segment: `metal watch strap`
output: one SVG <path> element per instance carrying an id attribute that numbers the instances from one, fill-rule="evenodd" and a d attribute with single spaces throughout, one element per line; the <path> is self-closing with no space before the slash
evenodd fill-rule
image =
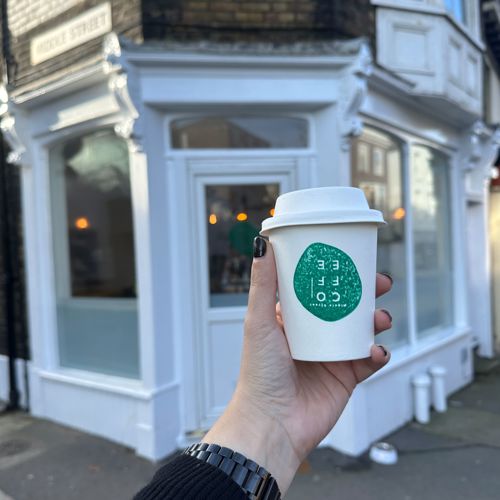
<path id="1" fill-rule="evenodd" d="M 278 500 L 282 498 L 276 481 L 267 470 L 243 455 L 228 448 L 214 444 L 202 443 L 198 443 L 192 445 L 185 450 L 184 453 L 210 464 L 216 467 L 224 472 L 236 482 L 244 491 L 250 500 Z"/>

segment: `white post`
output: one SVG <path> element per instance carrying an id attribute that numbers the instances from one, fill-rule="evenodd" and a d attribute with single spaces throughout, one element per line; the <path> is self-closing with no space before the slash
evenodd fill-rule
<path id="1" fill-rule="evenodd" d="M 432 379 L 432 403 L 435 410 L 440 413 L 444 413 L 447 409 L 447 404 L 445 386 L 445 378 L 447 371 L 444 367 L 440 366 L 432 366 L 429 371 Z"/>
<path id="2" fill-rule="evenodd" d="M 430 394 L 431 378 L 426 374 L 420 374 L 412 377 L 412 384 L 414 392 L 413 394 L 414 398 L 414 416 L 418 423 L 425 424 L 430 421 Z"/>

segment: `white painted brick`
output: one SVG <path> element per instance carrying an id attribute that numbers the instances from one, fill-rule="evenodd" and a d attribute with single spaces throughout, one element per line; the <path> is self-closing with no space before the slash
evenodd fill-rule
<path id="1" fill-rule="evenodd" d="M 9 27 L 13 36 L 16 37 L 31 30 L 40 24 L 53 18 L 72 7 L 84 1 L 81 0 L 8 0 Z"/>

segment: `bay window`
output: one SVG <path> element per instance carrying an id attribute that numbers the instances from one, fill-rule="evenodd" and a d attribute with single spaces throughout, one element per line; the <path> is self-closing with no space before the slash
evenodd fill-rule
<path id="1" fill-rule="evenodd" d="M 365 127 L 363 134 L 353 140 L 351 159 L 352 184 L 364 191 L 371 207 L 383 212 L 387 225 L 379 229 L 377 264 L 379 272 L 388 272 L 394 281 L 392 292 L 378 300 L 377 307 L 388 309 L 393 317 L 393 328 L 381 335 L 381 342 L 388 343 L 392 347 L 407 344 L 452 326 L 453 304 L 451 234 L 450 179 L 448 158 L 442 153 L 427 146 L 415 144 L 405 147 L 402 141 L 390 134 L 372 127 Z M 415 298 L 410 308 L 408 299 L 409 290 L 413 290 Z M 414 339 L 409 333 L 414 328 Z M 410 275 L 414 281 L 408 282 Z"/>
<path id="2" fill-rule="evenodd" d="M 403 152 L 401 143 L 390 135 L 373 128 L 366 127 L 363 134 L 354 140 L 352 151 L 352 184 L 364 191 L 370 207 L 381 211 L 388 225 L 379 228 L 378 243 L 377 268 L 381 272 L 389 273 L 394 280 L 392 292 L 379 300 L 378 306 L 390 310 L 393 317 L 393 328 L 389 331 L 381 334 L 381 342 L 386 342 L 393 346 L 407 343 L 408 339 L 406 277 L 405 236 L 405 205 L 403 183 Z"/>
<path id="3" fill-rule="evenodd" d="M 426 146 L 416 145 L 411 148 L 411 191 L 413 222 L 413 233 L 417 332 L 419 336 L 424 336 L 438 329 L 452 325 L 452 273 L 450 203 L 448 165 L 447 157 L 441 153 Z"/>
<path id="4" fill-rule="evenodd" d="M 70 139 L 51 148 L 49 154 L 56 302 L 60 366 L 134 378 L 139 377 L 138 346 L 138 326 L 131 193 L 127 145 L 109 129 Z"/>

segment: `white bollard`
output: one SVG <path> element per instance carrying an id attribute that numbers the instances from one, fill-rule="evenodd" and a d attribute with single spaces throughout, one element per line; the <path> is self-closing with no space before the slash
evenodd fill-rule
<path id="1" fill-rule="evenodd" d="M 426 373 L 417 375 L 412 378 L 412 383 L 414 394 L 414 416 L 418 423 L 425 424 L 430 421 L 430 394 L 431 378 Z"/>
<path id="2" fill-rule="evenodd" d="M 442 413 L 446 412 L 447 408 L 447 403 L 445 385 L 445 378 L 447 371 L 444 367 L 436 365 L 430 368 L 429 372 L 432 378 L 432 404 L 434 408 L 437 412 Z"/>

